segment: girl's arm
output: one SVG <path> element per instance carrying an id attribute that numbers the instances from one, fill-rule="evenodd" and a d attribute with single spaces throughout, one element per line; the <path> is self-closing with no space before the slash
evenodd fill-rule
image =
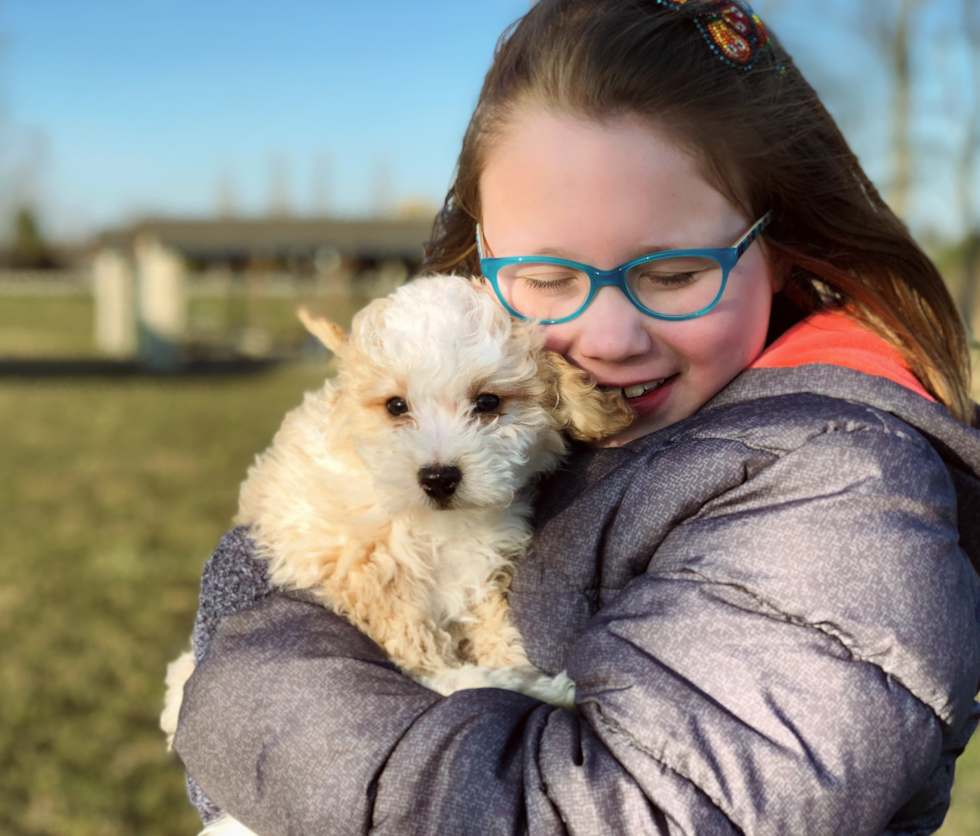
<path id="1" fill-rule="evenodd" d="M 946 808 L 953 761 L 976 723 L 973 701 L 980 665 L 977 631 L 978 581 L 958 545 L 955 497 L 945 467 L 920 435 L 848 428 L 846 423 L 782 456 L 759 453 L 768 463 L 756 471 L 740 441 L 718 442 L 714 467 L 731 470 L 731 485 L 657 543 L 655 561 L 606 604 L 568 648 L 568 671 L 578 684 L 580 717 L 508 692 L 481 689 L 440 698 L 393 670 L 376 647 L 342 619 L 299 599 L 276 594 L 252 609 L 225 618 L 188 687 L 175 746 L 192 774 L 219 805 L 262 836 L 291 833 L 504 834 L 881 833 L 893 818 L 936 827 Z M 629 492 L 634 539 L 645 537 L 643 519 L 655 519 L 663 465 L 635 476 Z"/>

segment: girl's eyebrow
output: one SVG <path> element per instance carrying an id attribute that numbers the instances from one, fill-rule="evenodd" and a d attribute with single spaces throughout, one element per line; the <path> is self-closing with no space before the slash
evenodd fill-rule
<path id="1" fill-rule="evenodd" d="M 682 246 L 684 245 L 647 245 L 634 248 L 626 262 L 657 253 L 678 250 L 703 249 L 722 249 L 732 247 L 737 240 L 737 236 L 714 247 L 705 244 Z M 572 257 L 566 249 L 548 246 L 536 249 L 532 252 L 522 253 L 524 257 L 535 256 L 544 256 L 582 263 L 580 259 Z M 484 243 L 492 250 L 484 235 Z"/>
<path id="2" fill-rule="evenodd" d="M 656 253 L 679 249 L 687 249 L 682 247 L 651 245 L 649 246 L 635 248 L 629 260 L 631 260 Z M 536 255 L 554 257 L 578 262 L 580 259 L 570 257 L 567 250 L 561 248 L 549 247 L 543 247 L 527 255 Z"/>

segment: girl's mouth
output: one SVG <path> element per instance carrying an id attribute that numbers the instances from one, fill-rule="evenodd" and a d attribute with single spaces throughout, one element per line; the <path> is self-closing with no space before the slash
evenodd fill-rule
<path id="1" fill-rule="evenodd" d="M 626 387 L 621 390 L 629 405 L 639 418 L 657 412 L 670 396 L 674 384 L 678 379 L 679 373 L 668 377 Z"/>
<path id="2" fill-rule="evenodd" d="M 668 379 L 666 378 L 661 379 L 626 387 L 621 390 L 624 396 L 627 400 L 640 397 L 648 392 L 656 390 Z"/>

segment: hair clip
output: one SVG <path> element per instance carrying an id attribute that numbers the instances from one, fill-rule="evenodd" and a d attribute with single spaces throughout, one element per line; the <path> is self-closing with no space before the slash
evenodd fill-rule
<path id="1" fill-rule="evenodd" d="M 728 65 L 741 70 L 748 70 L 755 67 L 763 54 L 772 48 L 771 41 L 760 19 L 744 0 L 655 0 L 660 5 L 677 10 L 693 20 L 714 53 Z M 776 75 L 783 75 L 785 67 L 778 67 Z"/>

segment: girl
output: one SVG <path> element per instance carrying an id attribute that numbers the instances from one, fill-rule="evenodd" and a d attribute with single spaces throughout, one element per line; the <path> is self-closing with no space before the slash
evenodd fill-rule
<path id="1" fill-rule="evenodd" d="M 429 271 L 485 276 L 512 314 L 542 320 L 550 346 L 629 398 L 638 420 L 604 449 L 581 451 L 541 491 L 534 549 L 515 577 L 510 601 L 533 662 L 550 673 L 566 668 L 578 685 L 578 716 L 509 692 L 479 689 L 441 698 L 400 675 L 349 623 L 295 597 L 270 591 L 243 529 L 228 534 L 206 569 L 195 641 L 200 665 L 187 687 L 176 747 L 193 778 L 192 791 L 206 819 L 221 807 L 264 836 L 291 833 L 863 834 L 932 832 L 947 809 L 954 764 L 980 717 L 974 698 L 980 679 L 979 581 L 970 561 L 980 561 L 980 433 L 973 430 L 964 331 L 938 273 L 878 195 L 798 69 L 742 3 L 675 0 L 541 0 L 501 42 L 464 142 L 456 178 L 430 246 Z"/>

